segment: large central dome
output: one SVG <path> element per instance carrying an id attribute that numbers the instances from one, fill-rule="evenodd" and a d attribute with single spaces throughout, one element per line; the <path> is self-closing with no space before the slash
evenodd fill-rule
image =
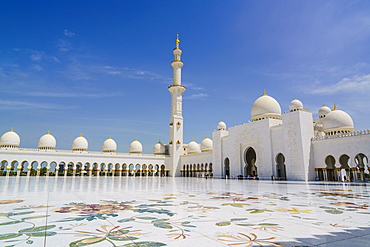
<path id="1" fill-rule="evenodd" d="M 272 97 L 267 95 L 265 91 L 264 90 L 264 94 L 257 99 L 254 103 L 251 110 L 251 115 L 252 121 L 256 121 L 267 118 L 281 119 L 281 108 L 278 102 Z"/>

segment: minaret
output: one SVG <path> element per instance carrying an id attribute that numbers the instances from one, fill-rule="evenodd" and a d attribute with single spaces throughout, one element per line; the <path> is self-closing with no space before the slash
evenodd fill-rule
<path id="1" fill-rule="evenodd" d="M 180 42 L 178 34 L 175 42 L 177 47 L 173 49 L 174 59 L 171 63 L 171 65 L 173 68 L 173 84 L 168 87 L 172 97 L 171 102 L 170 132 L 169 152 L 170 156 L 170 164 L 171 176 L 180 176 L 180 172 L 179 161 L 180 155 L 184 154 L 183 143 L 183 128 L 182 105 L 182 95 L 186 89 L 181 83 L 181 69 L 183 66 L 183 62 L 181 61 L 181 57 L 182 51 L 179 47 Z"/>

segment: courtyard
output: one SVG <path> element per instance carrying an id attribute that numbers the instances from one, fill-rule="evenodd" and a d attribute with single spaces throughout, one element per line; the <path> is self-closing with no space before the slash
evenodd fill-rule
<path id="1" fill-rule="evenodd" d="M 369 184 L 363 183 L 277 181 L 167 177 L 71 177 L 64 176 L 48 177 L 9 177 L 0 177 L 0 246 L 150 246 L 368 246 L 370 239 L 370 195 Z"/>

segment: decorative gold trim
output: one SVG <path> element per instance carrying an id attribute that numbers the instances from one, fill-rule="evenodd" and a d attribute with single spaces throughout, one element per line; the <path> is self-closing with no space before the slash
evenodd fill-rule
<path id="1" fill-rule="evenodd" d="M 184 63 L 180 60 L 174 60 L 170 63 L 179 62 Z"/>
<path id="2" fill-rule="evenodd" d="M 175 87 L 181 87 L 185 89 L 186 89 L 186 87 L 182 85 L 171 85 L 169 86 L 168 87 L 168 88 Z"/>
<path id="3" fill-rule="evenodd" d="M 169 144 L 173 144 L 172 140 L 171 142 L 170 140 Z"/>
<path id="4" fill-rule="evenodd" d="M 182 143 L 178 140 L 178 141 L 175 143 L 179 145 L 180 144 Z"/>
<path id="5" fill-rule="evenodd" d="M 177 125 L 181 125 L 181 123 L 179 122 L 177 122 Z"/>

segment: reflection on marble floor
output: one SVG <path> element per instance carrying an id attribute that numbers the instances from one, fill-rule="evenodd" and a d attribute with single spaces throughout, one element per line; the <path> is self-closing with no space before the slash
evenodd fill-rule
<path id="1" fill-rule="evenodd" d="M 290 182 L 204 179 L 190 178 L 148 177 L 144 178 L 130 177 L 0 177 L 0 246 L 164 246 L 367 246 L 370 241 L 370 199 L 369 186 L 365 184 L 344 183 Z"/>

